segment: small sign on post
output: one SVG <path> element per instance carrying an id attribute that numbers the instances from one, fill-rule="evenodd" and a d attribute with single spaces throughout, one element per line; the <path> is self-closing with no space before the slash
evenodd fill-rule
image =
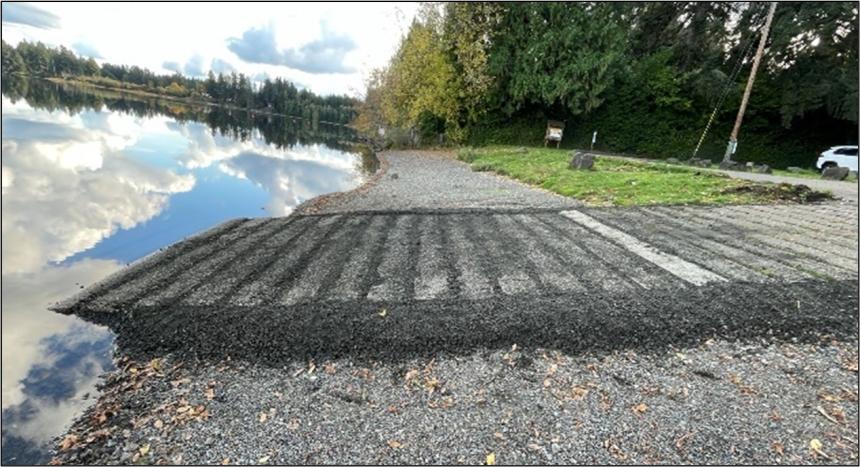
<path id="1" fill-rule="evenodd" d="M 546 147 L 550 141 L 556 142 L 557 148 L 559 148 L 562 139 L 564 126 L 566 125 L 560 121 L 548 120 L 547 127 L 544 142 Z"/>

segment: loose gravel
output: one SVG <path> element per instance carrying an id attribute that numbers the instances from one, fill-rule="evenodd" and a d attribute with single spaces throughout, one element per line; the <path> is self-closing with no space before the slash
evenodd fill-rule
<path id="1" fill-rule="evenodd" d="M 379 180 L 368 189 L 335 199 L 315 211 L 324 213 L 379 210 L 448 209 L 481 208 L 486 209 L 549 208 L 566 208 L 581 205 L 575 200 L 544 190 L 534 188 L 513 180 L 489 173 L 475 172 L 466 164 L 455 160 L 454 153 L 422 151 L 381 152 L 380 157 L 386 167 Z"/>
<path id="2" fill-rule="evenodd" d="M 857 217 L 838 205 L 794 207 L 662 208 L 627 210 L 587 210 L 590 217 L 732 280 L 693 287 L 559 214 L 577 203 L 491 175 L 474 173 L 448 156 L 410 152 L 387 154 L 377 179 L 361 189 L 305 206 L 304 215 L 284 220 L 232 222 L 172 248 L 70 301 L 66 310 L 110 326 L 118 335 L 117 371 L 106 375 L 100 400 L 57 442 L 54 462 L 73 464 L 157 463 L 206 464 L 485 463 L 491 455 L 497 464 L 596 463 L 691 463 L 695 464 L 858 463 L 858 298 L 856 266 L 840 259 L 857 241 Z M 812 251 L 818 235 L 834 240 L 824 251 Z"/>

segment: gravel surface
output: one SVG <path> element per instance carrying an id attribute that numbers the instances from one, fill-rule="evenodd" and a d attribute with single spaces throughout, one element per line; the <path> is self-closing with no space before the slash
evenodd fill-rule
<path id="1" fill-rule="evenodd" d="M 858 367 L 857 211 L 848 205 L 692 207 L 570 210 L 574 202 L 491 175 L 475 173 L 444 155 L 404 152 L 387 154 L 378 178 L 361 189 L 305 206 L 302 216 L 231 221 L 149 257 L 58 307 L 110 327 L 118 334 L 118 370 L 106 376 L 102 397 L 57 443 L 55 462 L 77 464 L 134 463 L 406 463 L 485 463 L 490 454 L 498 464 L 585 463 L 858 463 Z M 706 270 L 719 280 L 693 286 L 687 275 L 658 265 L 653 257 Z"/>
<path id="2" fill-rule="evenodd" d="M 379 182 L 366 191 L 355 196 L 342 197 L 326 205 L 319 212 L 340 212 L 366 210 L 458 209 L 463 208 L 562 208 L 580 205 L 575 200 L 544 190 L 534 188 L 513 180 L 489 173 L 475 172 L 466 164 L 456 160 L 453 153 L 424 151 L 392 151 L 380 153 L 379 157 L 388 165 Z"/>
<path id="3" fill-rule="evenodd" d="M 66 463 L 276 464 L 484 463 L 490 453 L 498 464 L 537 464 L 692 463 L 696 464 L 857 463 L 857 341 L 836 341 L 822 335 L 817 343 L 708 340 L 695 347 L 669 348 L 657 353 L 638 353 L 632 350 L 574 355 L 552 350 L 511 346 L 503 350 L 479 351 L 463 356 L 442 353 L 392 364 L 344 357 L 291 363 L 277 368 L 236 361 L 192 365 L 169 356 L 154 363 L 125 361 L 123 369 L 109 376 L 105 396 L 71 431 L 56 461 Z M 810 448 L 815 439 L 822 444 L 816 451 Z"/>

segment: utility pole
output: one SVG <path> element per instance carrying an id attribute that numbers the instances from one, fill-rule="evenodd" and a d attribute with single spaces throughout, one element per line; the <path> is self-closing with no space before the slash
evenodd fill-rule
<path id="1" fill-rule="evenodd" d="M 729 162 L 737 147 L 737 138 L 751 92 L 755 78 L 764 50 L 765 44 L 769 31 L 777 4 L 775 1 L 770 3 L 770 7 L 763 27 L 762 34 L 752 65 L 750 74 L 742 99 L 736 119 L 723 160 L 725 162 Z"/>

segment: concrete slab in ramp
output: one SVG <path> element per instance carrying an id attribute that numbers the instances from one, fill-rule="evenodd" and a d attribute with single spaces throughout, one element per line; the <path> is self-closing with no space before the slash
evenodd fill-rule
<path id="1" fill-rule="evenodd" d="M 498 295 L 535 295 L 588 292 L 601 294 L 661 288 L 681 288 L 725 281 L 772 282 L 810 280 L 825 277 L 844 279 L 857 278 L 857 214 L 849 207 L 781 207 L 661 208 L 565 210 L 365 212 L 232 221 L 172 246 L 128 268 L 55 308 L 66 313 L 81 310 L 104 312 L 171 306 L 242 306 L 291 305 L 308 302 L 361 300 L 396 302 L 446 299 L 473 300 Z M 817 218 L 828 209 L 837 211 L 839 222 L 830 224 Z"/>

